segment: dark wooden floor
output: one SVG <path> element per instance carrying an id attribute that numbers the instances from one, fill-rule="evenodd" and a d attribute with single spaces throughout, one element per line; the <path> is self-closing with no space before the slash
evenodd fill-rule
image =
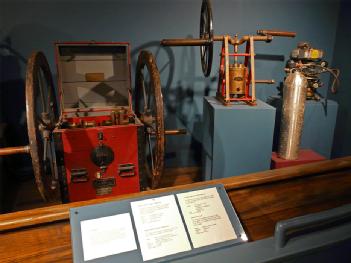
<path id="1" fill-rule="evenodd" d="M 47 203 L 43 202 L 37 189 L 35 183 L 34 179 L 28 178 L 28 179 L 12 184 L 9 198 L 7 198 L 7 212 L 19 211 L 42 207 L 50 205 L 59 204 L 57 203 Z M 182 185 L 200 181 L 201 171 L 200 167 L 185 167 L 183 168 L 169 168 L 165 169 L 164 174 L 162 180 L 160 184 L 160 188 Z"/>

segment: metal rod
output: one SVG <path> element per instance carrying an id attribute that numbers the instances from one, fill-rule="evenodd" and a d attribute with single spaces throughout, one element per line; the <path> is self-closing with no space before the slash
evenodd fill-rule
<path id="1" fill-rule="evenodd" d="M 234 54 L 238 54 L 238 47 L 236 44 L 234 47 Z M 238 62 L 238 57 L 236 56 L 234 56 L 234 63 L 237 64 Z M 236 36 L 235 34 L 234 39 L 237 39 L 237 35 Z"/>
<path id="2" fill-rule="evenodd" d="M 203 46 L 210 45 L 212 41 L 208 39 L 164 39 L 161 41 L 161 45 L 166 46 Z"/>
<path id="3" fill-rule="evenodd" d="M 161 40 L 160 44 L 164 46 L 206 46 L 211 45 L 213 41 L 217 41 L 221 42 L 224 41 L 225 37 L 227 37 L 230 44 L 236 46 L 236 45 L 240 45 L 250 40 L 250 37 L 252 37 L 254 42 L 255 41 L 264 41 L 268 42 L 272 40 L 274 38 L 270 35 L 266 35 L 268 36 L 244 36 L 240 39 L 238 40 L 237 38 L 228 36 L 215 36 L 211 39 L 165 39 Z"/>
<path id="4" fill-rule="evenodd" d="M 230 53 L 229 56 L 237 57 L 238 56 L 250 56 L 250 54 L 246 53 Z"/>
<path id="5" fill-rule="evenodd" d="M 172 130 L 165 130 L 164 133 L 166 135 L 183 135 L 187 134 L 187 130 L 185 129 L 176 129 Z M 154 136 L 157 133 L 154 131 L 152 131 L 147 134 L 152 135 Z"/>
<path id="6" fill-rule="evenodd" d="M 255 79 L 255 60 L 254 45 L 254 41 L 253 37 L 250 37 L 250 55 L 251 61 L 250 59 L 251 71 L 251 87 L 252 101 L 256 102 L 256 98 Z"/>
<path id="7" fill-rule="evenodd" d="M 148 143 L 150 155 L 151 163 L 152 174 L 153 173 L 155 168 L 154 169 L 154 164 L 153 151 L 151 143 L 151 136 L 152 135 L 148 134 Z"/>
<path id="8" fill-rule="evenodd" d="M 229 102 L 230 95 L 229 94 L 229 60 L 228 41 L 229 36 L 225 36 L 224 39 L 225 57 L 225 86 L 226 90 L 225 99 L 226 102 Z"/>
<path id="9" fill-rule="evenodd" d="M 187 130 L 185 129 L 176 129 L 174 130 L 165 130 L 165 135 L 182 135 L 187 134 Z"/>
<path id="10" fill-rule="evenodd" d="M 257 30 L 257 34 L 260 35 L 269 35 L 273 36 L 288 37 L 294 37 L 296 36 L 296 32 L 281 31 L 271 30 Z"/>
<path id="11" fill-rule="evenodd" d="M 25 153 L 30 153 L 30 146 L 28 145 L 26 146 L 20 146 L 14 147 L 0 148 L 0 156 L 4 156 L 16 154 Z"/>
<path id="12" fill-rule="evenodd" d="M 234 37 L 227 36 L 228 38 L 228 42 L 232 45 L 240 45 L 250 40 L 250 37 L 253 37 L 253 40 L 256 41 L 264 41 L 268 42 L 272 40 L 273 39 L 272 36 L 268 35 L 269 36 L 253 36 L 245 35 L 238 39 L 238 38 L 234 36 Z M 213 41 L 218 41 L 222 42 L 226 36 L 219 35 L 221 36 L 213 36 Z"/>
<path id="13" fill-rule="evenodd" d="M 275 84 L 275 80 L 271 79 L 273 80 L 255 80 L 255 83 L 258 84 Z"/>

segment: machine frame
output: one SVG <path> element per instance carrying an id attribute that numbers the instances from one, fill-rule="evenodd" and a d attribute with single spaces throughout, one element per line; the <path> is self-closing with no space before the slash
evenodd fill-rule
<path id="1" fill-rule="evenodd" d="M 211 71 L 213 56 L 213 46 L 214 42 L 222 42 L 222 46 L 220 56 L 219 78 L 216 96 L 224 105 L 229 105 L 234 102 L 244 102 L 250 105 L 256 105 L 256 83 L 265 84 L 275 84 L 274 80 L 255 80 L 255 57 L 254 42 L 258 41 L 271 42 L 274 36 L 287 37 L 295 37 L 296 33 L 292 32 L 271 30 L 258 30 L 256 35 L 244 35 L 240 39 L 236 33 L 233 37 L 226 35 L 214 35 L 213 28 L 213 22 L 212 9 L 210 0 L 203 0 L 201 8 L 200 21 L 200 39 L 163 39 L 160 45 L 169 46 L 200 46 L 200 50 L 202 70 L 205 77 L 209 76 Z M 246 44 L 245 53 L 239 53 L 239 45 Z M 244 58 L 244 63 L 238 63 L 238 57 Z M 228 50 L 231 44 L 235 50 L 232 53 Z M 229 63 L 232 56 L 234 59 L 234 64 Z M 242 68 L 241 73 L 238 74 L 238 68 Z"/>

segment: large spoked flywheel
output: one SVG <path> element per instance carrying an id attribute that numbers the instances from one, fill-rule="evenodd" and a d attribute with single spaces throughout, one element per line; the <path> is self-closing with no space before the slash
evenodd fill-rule
<path id="1" fill-rule="evenodd" d="M 143 123 L 145 127 L 145 138 L 146 170 L 149 176 L 151 188 L 156 188 L 159 184 L 162 175 L 164 164 L 164 147 L 165 142 L 164 135 L 164 113 L 163 102 L 159 72 L 157 68 L 155 59 L 151 53 L 147 51 L 141 51 L 138 58 L 135 82 L 135 111 L 137 115 Z"/>
<path id="2" fill-rule="evenodd" d="M 208 41 L 206 45 L 200 46 L 201 65 L 204 74 L 207 78 L 210 75 L 212 66 L 213 54 L 213 24 L 212 11 L 211 4 L 209 0 L 203 0 L 201 8 L 200 21 L 200 39 L 205 39 Z"/>
<path id="3" fill-rule="evenodd" d="M 49 201 L 58 199 L 57 172 L 55 163 L 55 154 L 52 137 L 52 132 L 57 121 L 58 113 L 52 77 L 48 63 L 43 53 L 39 52 L 33 52 L 28 61 L 26 75 L 26 109 L 30 151 L 35 179 L 39 192 L 44 200 Z"/>

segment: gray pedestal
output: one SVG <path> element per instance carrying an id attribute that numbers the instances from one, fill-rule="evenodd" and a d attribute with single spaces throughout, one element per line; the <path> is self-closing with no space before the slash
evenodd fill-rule
<path id="1" fill-rule="evenodd" d="M 269 169 L 271 159 L 273 134 L 275 118 L 275 108 L 259 100 L 257 102 L 257 106 L 251 106 L 243 104 L 237 105 L 225 106 L 213 97 L 205 97 L 204 102 L 203 125 L 204 125 L 203 136 L 203 179 L 208 180 L 221 178 L 261 171 Z"/>

